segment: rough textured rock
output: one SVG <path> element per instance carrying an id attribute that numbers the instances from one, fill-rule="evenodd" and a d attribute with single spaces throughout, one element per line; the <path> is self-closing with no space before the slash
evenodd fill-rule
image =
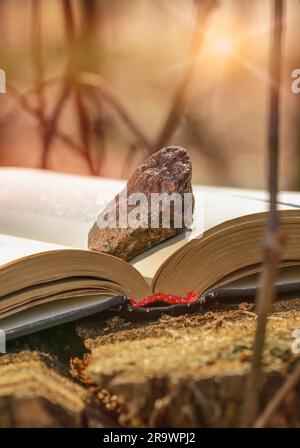
<path id="1" fill-rule="evenodd" d="M 94 250 L 111 254 L 123 259 L 128 260 L 134 257 L 154 245 L 178 233 L 184 229 L 184 225 L 176 228 L 178 215 L 178 211 L 184 224 L 190 225 L 191 223 L 184 223 L 184 212 L 183 205 L 174 215 L 174 203 L 170 203 L 170 228 L 164 228 L 162 224 L 162 216 L 163 206 L 161 202 L 158 209 L 159 221 L 159 228 L 151 228 L 150 224 L 147 228 L 134 228 L 130 227 L 124 228 L 120 228 L 119 223 L 119 217 L 120 205 L 124 205 L 125 200 L 129 214 L 137 205 L 127 205 L 127 198 L 133 193 L 144 193 L 150 205 L 150 193 L 180 193 L 182 200 L 184 193 L 192 193 L 191 179 L 192 171 L 192 165 L 189 157 L 185 149 L 173 146 L 165 148 L 152 155 L 141 165 L 135 170 L 127 184 L 127 194 L 126 198 L 120 193 L 103 211 L 98 218 L 105 220 L 112 212 L 116 204 L 116 228 L 104 228 L 99 226 L 96 222 L 90 231 L 88 245 L 90 250 Z M 150 218 L 151 210 L 149 205 L 148 215 L 146 213 L 146 221 L 151 222 Z"/>

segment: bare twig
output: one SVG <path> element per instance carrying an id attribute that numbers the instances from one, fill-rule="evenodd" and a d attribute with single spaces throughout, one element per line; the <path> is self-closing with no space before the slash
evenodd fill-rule
<path id="1" fill-rule="evenodd" d="M 20 92 L 11 82 L 7 82 L 7 87 L 9 92 L 14 95 L 15 98 L 24 110 L 33 115 L 37 118 L 39 114 L 38 109 L 30 104 L 28 99 L 26 95 Z"/>
<path id="2" fill-rule="evenodd" d="M 41 0 L 32 0 L 32 47 L 33 65 L 35 69 L 35 92 L 38 98 L 37 117 L 39 121 L 42 141 L 42 146 L 41 167 L 45 169 L 47 168 L 47 157 L 50 144 L 49 133 L 49 129 L 47 125 L 45 111 L 45 104 L 43 84 L 44 72 L 42 54 L 42 19 L 41 15 L 42 11 Z"/>
<path id="3" fill-rule="evenodd" d="M 24 109 L 38 119 L 41 126 L 43 138 L 43 146 L 42 167 L 47 168 L 49 153 L 53 139 L 57 136 L 69 146 L 83 149 L 84 154 L 93 173 L 100 171 L 94 166 L 91 151 L 91 132 L 93 128 L 87 104 L 85 98 L 89 101 L 96 101 L 95 90 L 99 91 L 99 96 L 109 103 L 115 110 L 137 140 L 131 147 L 141 148 L 148 153 L 165 144 L 178 125 L 184 106 L 187 92 L 196 64 L 196 59 L 202 44 L 204 27 L 211 11 L 217 6 L 218 0 L 194 0 L 197 4 L 197 23 L 187 59 L 188 64 L 178 88 L 171 108 L 164 126 L 155 144 L 145 135 L 138 124 L 128 111 L 110 84 L 99 75 L 88 73 L 80 73 L 82 69 L 87 68 L 80 66 L 78 41 L 76 33 L 72 0 L 60 0 L 63 9 L 68 50 L 68 61 L 65 75 L 59 78 L 63 80 L 63 85 L 50 117 L 47 118 L 45 108 L 44 88 L 53 82 L 44 80 L 41 46 L 41 0 L 32 0 L 33 10 L 33 31 L 32 38 L 33 58 L 35 66 L 35 86 L 26 93 L 26 95 L 37 94 L 38 100 L 38 107 L 33 107 L 24 95 L 15 93 Z M 81 135 L 82 145 L 75 145 L 73 139 L 58 129 L 58 124 L 68 98 L 73 89 L 75 93 L 76 107 Z M 92 0 L 88 5 L 83 3 L 83 11 L 86 17 L 83 24 L 83 38 L 94 23 L 96 2 Z M 85 89 L 85 85 L 93 88 L 92 93 Z M 103 147 L 103 135 L 101 134 L 101 147 Z"/>
<path id="4" fill-rule="evenodd" d="M 121 177 L 124 178 L 128 178 L 128 174 L 133 164 L 138 159 L 138 155 L 140 158 L 142 154 L 143 156 L 143 151 L 138 152 L 140 151 L 138 150 L 142 149 L 137 146 L 137 144 L 132 143 L 134 144 L 131 144 L 126 155 L 121 173 Z"/>
<path id="5" fill-rule="evenodd" d="M 152 148 L 152 144 L 141 130 L 139 126 L 132 117 L 131 117 L 126 108 L 120 99 L 120 96 L 115 92 L 110 83 L 105 80 L 101 75 L 97 74 L 84 72 L 79 74 L 77 78 L 79 82 L 83 84 L 94 88 L 98 90 L 100 95 L 114 108 L 124 122 L 139 141 L 144 144 L 144 146 L 150 150 Z"/>
<path id="6" fill-rule="evenodd" d="M 99 173 L 95 170 L 91 152 L 90 137 L 90 123 L 86 107 L 84 103 L 84 99 L 82 93 L 82 87 L 78 83 L 75 88 L 75 95 L 77 111 L 80 131 L 82 141 L 87 162 L 90 168 L 91 174 L 96 175 Z"/>
<path id="7" fill-rule="evenodd" d="M 96 52 L 95 39 L 97 34 L 97 30 L 99 23 L 98 0 L 83 0 L 81 3 L 81 12 L 82 10 L 81 19 L 81 28 L 80 39 L 82 46 L 83 51 L 81 55 L 82 62 L 82 66 L 88 71 L 95 71 L 95 58 Z"/>
<path id="8" fill-rule="evenodd" d="M 104 128 L 103 124 L 102 103 L 102 98 L 99 99 L 95 94 L 95 92 L 89 89 L 82 85 L 79 87 L 85 87 L 85 96 L 89 102 L 90 106 L 90 125 L 91 129 L 94 139 L 96 147 L 96 154 L 97 156 L 95 161 L 97 165 L 94 170 L 100 175 L 102 167 L 104 164 L 105 154 L 106 150 Z"/>
<path id="9" fill-rule="evenodd" d="M 64 18 L 66 35 L 68 48 L 69 64 L 69 73 L 75 73 L 77 68 L 76 49 L 76 38 L 74 18 L 73 14 L 72 5 L 70 0 L 62 0 L 62 3 Z"/>
<path id="10" fill-rule="evenodd" d="M 8 83 L 8 88 L 9 92 L 13 94 L 22 107 L 24 111 L 31 115 L 37 119 L 39 116 L 37 108 L 30 104 L 27 97 L 29 95 L 20 93 L 16 87 L 10 83 Z M 64 133 L 57 128 L 54 136 L 58 138 L 68 146 L 73 149 L 75 149 L 80 152 L 83 151 L 82 147 L 70 136 Z M 49 123 L 46 123 L 48 128 Z"/>
<path id="11" fill-rule="evenodd" d="M 74 80 L 74 74 L 77 68 L 76 53 L 76 40 L 74 20 L 71 2 L 70 0 L 62 0 L 62 4 L 64 16 L 66 36 L 68 49 L 68 62 L 66 72 L 64 85 L 63 85 L 56 104 L 53 110 L 52 117 L 49 119 L 45 137 L 42 166 L 47 167 L 47 160 L 52 141 L 55 135 L 59 120 L 63 111 L 66 102 L 70 94 Z"/>
<path id="12" fill-rule="evenodd" d="M 27 112 L 33 115 L 38 119 L 39 117 L 39 109 L 30 105 L 30 100 L 31 96 L 36 95 L 38 90 L 37 84 L 29 88 L 24 92 L 20 92 L 18 88 L 14 86 L 15 85 L 7 80 L 7 86 L 8 92 L 12 94 L 15 98 L 20 106 Z M 44 89 L 53 85 L 63 80 L 63 77 L 54 77 L 46 80 L 43 80 L 40 87 Z M 46 116 L 45 119 L 46 121 Z"/>
<path id="13" fill-rule="evenodd" d="M 89 117 L 84 102 L 82 87 L 76 82 L 76 75 L 79 70 L 79 62 L 77 58 L 78 49 L 76 37 L 74 16 L 71 1 L 69 0 L 63 0 L 63 9 L 64 15 L 69 57 L 69 76 L 74 88 L 75 98 L 80 131 L 84 152 L 92 174 L 95 174 L 91 154 L 89 124 Z"/>
<path id="14" fill-rule="evenodd" d="M 66 83 L 62 88 L 60 93 L 56 104 L 53 110 L 51 118 L 48 120 L 48 124 L 46 129 L 44 141 L 44 146 L 42 162 L 42 168 L 47 168 L 48 155 L 50 150 L 51 144 L 56 133 L 57 128 L 59 120 L 63 111 L 64 106 L 67 99 L 70 93 L 70 86 Z"/>
<path id="15" fill-rule="evenodd" d="M 41 0 L 32 0 L 32 34 L 31 38 L 32 42 L 32 51 L 33 63 L 35 70 L 35 92 L 38 98 L 38 113 L 40 121 L 42 132 L 43 134 L 45 131 L 45 105 L 43 89 L 43 81 L 44 75 L 42 55 L 42 37 L 41 28 L 42 30 L 41 14 L 42 10 L 41 5 Z"/>
<path id="16" fill-rule="evenodd" d="M 271 416 L 286 397 L 289 392 L 296 386 L 300 379 L 300 364 L 299 362 L 294 370 L 287 378 L 283 385 L 279 389 L 272 398 L 264 410 L 254 423 L 254 428 L 262 428 L 266 426 Z"/>
<path id="17" fill-rule="evenodd" d="M 135 148 L 139 146 L 143 147 L 148 153 L 152 152 L 168 143 L 170 137 L 177 127 L 181 116 L 184 110 L 184 106 L 188 89 L 197 64 L 197 59 L 203 40 L 203 32 L 210 14 L 218 4 L 218 0 L 204 0 L 206 1 L 195 0 L 197 5 L 197 11 L 196 24 L 192 40 L 187 58 L 188 63 L 176 92 L 169 112 L 164 125 L 155 142 L 151 142 L 141 129 L 122 102 L 110 84 L 98 74 L 90 73 L 81 73 L 78 78 L 78 82 L 88 85 L 97 89 L 99 93 L 116 111 L 122 120 L 137 139 L 137 142 L 131 146 L 129 153 Z M 128 154 L 128 160 L 133 159 L 133 154 Z"/>
<path id="18" fill-rule="evenodd" d="M 43 148 L 41 162 L 41 167 L 45 169 L 47 168 L 48 156 L 52 141 L 66 100 L 69 94 L 70 90 L 67 82 L 65 82 L 53 111 L 52 116 L 49 120 L 46 120 L 45 106 L 43 86 L 43 79 L 44 75 L 42 58 L 41 37 L 41 0 L 32 0 L 32 40 L 33 58 L 35 70 L 35 79 L 36 91 L 39 102 L 36 110 L 36 114 L 41 126 L 43 141 Z M 23 106 L 26 104 L 23 100 Z"/>
<path id="19" fill-rule="evenodd" d="M 196 0 L 197 9 L 195 30 L 194 31 L 189 52 L 187 56 L 187 64 L 181 80 L 178 87 L 172 102 L 169 113 L 152 149 L 152 151 L 156 151 L 157 149 L 161 148 L 167 144 L 171 136 L 177 127 L 184 110 L 188 88 L 190 84 L 197 65 L 197 57 L 202 45 L 205 27 L 211 12 L 215 9 L 218 4 L 218 0 L 208 0 L 204 1 Z"/>
<path id="20" fill-rule="evenodd" d="M 82 140 L 86 150 L 85 152 L 87 161 L 93 174 L 99 174 L 104 162 L 105 146 L 105 138 L 102 123 L 103 118 L 102 109 L 102 98 L 89 88 L 77 82 L 77 88 L 75 93 L 78 113 L 79 124 Z M 96 57 L 99 53 L 96 48 L 95 39 L 99 22 L 99 16 L 97 9 L 98 7 L 97 0 L 84 1 L 81 2 L 81 11 L 80 48 L 80 66 L 79 71 L 88 71 L 92 72 L 96 71 L 98 58 Z"/>
<path id="21" fill-rule="evenodd" d="M 48 87 L 50 87 L 59 82 L 64 81 L 64 78 L 61 76 L 57 76 L 47 79 L 42 79 L 39 87 L 44 89 Z M 27 91 L 23 92 L 23 95 L 28 97 L 37 93 L 37 86 L 35 85 L 25 90 Z"/>
<path id="22" fill-rule="evenodd" d="M 270 209 L 267 228 L 263 246 L 265 262 L 262 277 L 262 283 L 256 298 L 258 317 L 253 351 L 252 364 L 245 396 L 245 405 L 243 419 L 243 426 L 251 426 L 256 418 L 258 407 L 258 399 L 260 387 L 262 357 L 265 340 L 267 318 L 273 299 L 275 291 L 275 282 L 283 244 L 283 234 L 280 229 L 277 208 L 278 172 L 279 140 L 280 114 L 279 115 L 280 101 L 281 65 L 282 61 L 282 39 L 284 19 L 284 13 L 283 0 L 273 0 L 272 38 L 270 64 L 270 73 L 272 81 L 270 85 L 270 112 L 268 145 L 269 149 L 269 173 L 268 186 L 270 198 Z"/>

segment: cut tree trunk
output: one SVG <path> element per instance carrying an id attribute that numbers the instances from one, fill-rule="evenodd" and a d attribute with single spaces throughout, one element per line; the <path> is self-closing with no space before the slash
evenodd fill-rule
<path id="1" fill-rule="evenodd" d="M 243 401 L 245 383 L 250 363 L 256 318 L 253 304 L 216 305 L 210 309 L 194 315 L 174 317 L 163 316 L 160 320 L 134 323 L 112 315 L 105 317 L 101 314 L 76 323 L 66 325 L 17 340 L 8 345 L 9 354 L 0 356 L 0 427 L 110 427 L 118 425 L 135 427 L 144 426 L 159 427 L 163 426 L 176 427 L 180 426 L 221 427 L 235 426 L 239 424 Z M 260 412 L 294 368 L 299 356 L 293 352 L 292 345 L 297 348 L 292 330 L 300 328 L 300 300 L 286 300 L 274 304 L 273 311 L 268 320 L 268 335 L 264 355 L 264 374 L 260 405 Z M 267 426 L 300 427 L 300 386 L 296 385 L 273 412 L 268 421 Z"/>
<path id="2" fill-rule="evenodd" d="M 139 323 L 133 324 L 117 317 L 104 322 L 95 317 L 86 321 L 77 327 L 77 334 L 83 338 L 86 346 L 91 352 L 83 367 L 86 378 L 118 395 L 124 406 L 119 422 L 123 425 L 135 426 L 226 427 L 239 425 L 242 409 L 245 384 L 249 370 L 256 319 L 253 303 L 240 305 L 216 306 L 214 310 L 192 316 L 164 317 L 157 322 Z M 283 382 L 298 360 L 298 356 L 292 351 L 293 330 L 300 328 L 300 300 L 295 300 L 276 302 L 268 320 L 267 337 L 263 361 L 264 374 L 262 392 L 260 398 L 261 411 Z M 295 387 L 268 420 L 268 426 L 300 426 L 300 387 Z"/>
<path id="3" fill-rule="evenodd" d="M 0 427 L 75 427 L 81 425 L 81 414 L 88 400 L 88 393 L 83 387 L 67 378 L 58 368 L 59 364 L 48 356 L 33 352 L 25 351 L 19 354 L 5 355 L 0 358 Z"/>
<path id="4" fill-rule="evenodd" d="M 26 350 L 18 353 L 4 355 L 0 357 L 0 428 L 9 427 L 80 427 L 84 426 L 91 427 L 109 427 L 117 425 L 102 405 L 96 395 L 91 393 L 87 388 L 75 381 L 67 374 L 66 367 L 52 355 Z"/>

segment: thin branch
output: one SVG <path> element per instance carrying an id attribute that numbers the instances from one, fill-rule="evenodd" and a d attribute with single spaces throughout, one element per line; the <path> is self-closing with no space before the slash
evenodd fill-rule
<path id="1" fill-rule="evenodd" d="M 74 62 L 76 66 L 76 50 L 75 52 L 76 44 L 76 40 L 75 25 L 72 7 L 71 1 L 69 0 L 62 0 L 62 3 L 64 18 L 66 35 L 67 41 L 69 58 L 70 68 L 73 67 Z"/>
<path id="2" fill-rule="evenodd" d="M 9 92 L 12 93 L 18 102 L 24 110 L 33 115 L 37 118 L 39 114 L 38 109 L 30 104 L 28 100 L 26 95 L 20 92 L 11 82 L 7 82 L 7 87 Z"/>
<path id="3" fill-rule="evenodd" d="M 209 17 L 218 4 L 218 0 L 208 0 L 204 1 L 196 0 L 197 9 L 196 18 L 196 23 L 191 43 L 189 52 L 187 56 L 187 65 L 172 102 L 169 113 L 152 149 L 153 152 L 163 147 L 168 143 L 170 138 L 178 126 L 180 119 L 184 111 L 187 93 L 197 65 L 197 58 L 203 43 L 204 31 Z"/>
<path id="4" fill-rule="evenodd" d="M 85 88 L 85 95 L 91 106 L 89 111 L 91 116 L 90 119 L 91 123 L 90 124 L 94 139 L 97 150 L 96 156 L 97 167 L 96 165 L 95 170 L 99 175 L 104 164 L 106 148 L 106 144 L 103 124 L 102 107 L 102 101 L 99 101 L 94 91 Z M 86 87 L 85 85 L 80 87 Z"/>
<path id="5" fill-rule="evenodd" d="M 83 152 L 83 147 L 77 142 L 69 135 L 57 129 L 56 130 L 54 135 L 54 139 L 55 137 L 57 138 L 67 146 L 72 149 L 74 149 L 81 153 Z"/>
<path id="6" fill-rule="evenodd" d="M 129 173 L 132 166 L 133 166 L 133 162 L 136 162 L 136 160 L 139 148 L 138 148 L 136 144 L 131 144 L 128 149 L 123 166 L 121 173 L 121 178 L 128 178 L 128 173 Z M 141 154 L 138 155 L 141 156 Z"/>
<path id="7" fill-rule="evenodd" d="M 45 114 L 45 102 L 43 85 L 44 71 L 42 53 L 42 9 L 41 0 L 32 0 L 32 31 L 31 35 L 32 51 L 33 64 L 35 71 L 35 89 L 38 101 L 37 113 L 37 117 L 39 121 L 42 141 L 42 145 L 41 168 L 47 168 L 47 133 L 48 133 Z"/>
<path id="8" fill-rule="evenodd" d="M 86 158 L 88 163 L 93 174 L 99 175 L 103 163 L 105 148 L 105 141 L 104 134 L 102 130 L 102 98 L 95 94 L 91 89 L 84 85 L 77 83 L 75 95 L 81 136 L 85 148 Z M 98 7 L 97 0 L 91 0 L 87 1 L 83 0 L 81 3 L 81 18 L 79 34 L 80 40 L 78 52 L 80 57 L 78 72 L 85 70 L 93 72 L 97 68 L 98 52 L 96 46 L 95 39 L 97 32 L 99 18 L 97 9 Z"/>
<path id="9" fill-rule="evenodd" d="M 87 162 L 89 166 L 90 170 L 93 175 L 97 175 L 99 173 L 95 170 L 91 152 L 90 137 L 90 122 L 82 93 L 81 87 L 78 83 L 75 88 L 75 95 L 77 110 L 79 125 L 81 137 Z"/>
<path id="10" fill-rule="evenodd" d="M 42 43 L 41 39 L 42 35 L 41 10 L 41 0 L 32 0 L 32 51 L 35 70 L 35 81 L 36 91 L 38 98 L 38 106 L 35 112 L 40 123 L 43 141 L 43 146 L 41 162 L 41 167 L 45 169 L 47 168 L 48 156 L 53 138 L 66 100 L 69 94 L 70 90 L 67 82 L 65 82 L 53 111 L 52 116 L 49 120 L 46 120 L 45 104 L 44 97 L 43 82 L 44 74 L 42 56 Z"/>
<path id="11" fill-rule="evenodd" d="M 64 79 L 62 76 L 58 76 L 47 79 L 42 79 L 39 87 L 44 89 L 48 87 L 51 87 L 52 85 L 65 80 Z M 30 96 L 37 93 L 37 86 L 35 85 L 26 90 L 23 94 L 25 96 Z"/>
<path id="12" fill-rule="evenodd" d="M 128 127 L 133 134 L 138 140 L 140 142 L 144 144 L 144 146 L 150 150 L 152 149 L 152 144 L 141 130 L 139 126 L 135 121 L 130 115 L 120 99 L 120 96 L 115 92 L 110 83 L 105 80 L 101 75 L 93 73 L 83 72 L 78 75 L 77 79 L 79 83 L 89 86 L 97 90 L 102 97 L 113 107 L 123 121 Z"/>
<path id="13" fill-rule="evenodd" d="M 42 167 L 46 168 L 47 164 L 48 154 L 50 150 L 54 135 L 55 135 L 59 120 L 63 111 L 65 104 L 70 94 L 73 81 L 73 72 L 76 66 L 75 57 L 75 30 L 73 14 L 70 0 L 62 0 L 62 4 L 64 16 L 65 27 L 68 49 L 68 61 L 64 84 L 62 88 L 55 106 L 53 110 L 52 116 L 49 121 L 45 136 L 44 150 L 43 151 Z"/>
<path id="14" fill-rule="evenodd" d="M 265 341 L 267 319 L 275 293 L 275 285 L 276 277 L 284 240 L 279 224 L 277 208 L 278 174 L 279 143 L 280 121 L 280 92 L 281 76 L 282 54 L 282 39 L 284 24 L 284 11 L 283 0 L 273 0 L 272 37 L 270 59 L 270 76 L 272 80 L 270 87 L 268 147 L 269 172 L 268 185 L 270 200 L 270 209 L 268 220 L 266 233 L 263 245 L 264 255 L 264 267 L 262 277 L 262 283 L 259 289 L 256 301 L 258 315 L 251 368 L 245 396 L 245 405 L 243 419 L 243 426 L 251 426 L 256 418 L 258 407 L 258 400 L 260 388 L 262 358 Z"/>
<path id="15" fill-rule="evenodd" d="M 70 93 L 70 86 L 66 83 L 63 87 L 60 93 L 59 97 L 55 106 L 52 113 L 52 117 L 49 119 L 46 131 L 45 133 L 44 146 L 42 162 L 42 167 L 45 168 L 47 167 L 48 156 L 51 146 L 51 144 L 55 135 L 59 120 L 63 111 L 64 106 L 67 99 Z"/>
<path id="16" fill-rule="evenodd" d="M 69 62 L 69 75 L 74 89 L 77 113 L 78 117 L 80 132 L 85 155 L 92 174 L 95 174 L 91 154 L 89 124 L 89 119 L 84 102 L 82 88 L 76 81 L 76 75 L 79 70 L 79 62 L 77 56 L 78 49 L 76 36 L 74 15 L 71 2 L 70 0 L 63 0 L 62 3 L 65 22 L 65 26 L 68 46 Z"/>
<path id="17" fill-rule="evenodd" d="M 24 111 L 31 115 L 38 120 L 38 116 L 39 117 L 37 108 L 33 107 L 29 102 L 27 98 L 27 94 L 23 94 L 18 91 L 10 82 L 8 85 L 8 90 L 14 95 L 16 99 L 20 104 Z M 84 149 L 79 145 L 69 136 L 56 128 L 54 136 L 60 139 L 64 143 L 71 148 L 75 149 L 81 153 Z M 48 119 L 46 119 L 46 124 L 48 128 Z"/>
<path id="18" fill-rule="evenodd" d="M 279 389 L 272 398 L 264 410 L 254 423 L 254 428 L 262 428 L 266 426 L 270 418 L 282 402 L 286 397 L 289 392 L 296 386 L 300 379 L 300 364 L 299 362 L 294 370 L 287 378 L 283 385 Z"/>
<path id="19" fill-rule="evenodd" d="M 42 54 L 42 35 L 41 28 L 42 30 L 41 15 L 42 11 L 41 4 L 41 0 L 32 0 L 32 31 L 31 35 L 32 47 L 32 53 L 33 63 L 35 70 L 35 92 L 38 98 L 38 110 L 42 131 L 44 133 L 45 121 L 45 105 L 43 89 L 43 84 L 44 72 Z"/>

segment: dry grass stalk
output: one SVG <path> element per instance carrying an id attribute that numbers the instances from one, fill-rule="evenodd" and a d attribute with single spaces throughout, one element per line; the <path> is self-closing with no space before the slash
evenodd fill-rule
<path id="1" fill-rule="evenodd" d="M 42 163 L 41 167 L 46 169 L 48 164 L 48 157 L 52 142 L 54 138 L 57 131 L 59 121 L 61 116 L 67 99 L 68 99 L 70 92 L 70 86 L 66 82 L 62 87 L 61 91 L 58 98 L 57 102 L 54 107 L 51 118 L 49 119 L 45 134 L 44 143 Z"/>
<path id="2" fill-rule="evenodd" d="M 177 128 L 181 117 L 183 113 L 187 94 L 197 63 L 197 59 L 202 45 L 204 32 L 207 22 L 212 12 L 218 5 L 218 0 L 207 0 L 203 2 L 196 0 L 196 5 L 197 9 L 196 16 L 196 23 L 189 52 L 187 56 L 187 65 L 174 97 L 171 107 L 161 131 L 153 143 L 141 129 L 122 102 L 119 95 L 114 91 L 109 83 L 98 74 L 90 73 L 84 73 L 80 74 L 80 82 L 95 88 L 99 91 L 100 95 L 114 108 L 122 120 L 137 139 L 137 142 L 130 147 L 127 159 L 128 162 L 133 160 L 138 148 L 142 147 L 148 153 L 153 152 L 167 144 L 171 136 Z"/>
<path id="3" fill-rule="evenodd" d="M 81 85 L 78 83 L 77 74 L 80 70 L 80 64 L 78 58 L 78 46 L 76 36 L 74 15 L 71 0 L 63 0 L 63 8 L 68 46 L 69 62 L 69 70 L 68 76 L 74 90 L 76 111 L 78 119 L 80 133 L 85 157 L 90 169 L 92 175 L 100 174 L 95 170 L 91 152 L 90 135 L 90 120 L 84 100 L 84 91 Z"/>
<path id="4" fill-rule="evenodd" d="M 31 30 L 32 54 L 33 64 L 35 72 L 35 94 L 37 95 L 38 101 L 37 113 L 40 124 L 42 137 L 43 141 L 45 139 L 46 127 L 45 106 L 45 102 L 43 85 L 44 71 L 42 53 L 42 34 L 41 30 L 42 26 L 42 6 L 40 0 L 32 0 L 32 23 Z"/>
<path id="5" fill-rule="evenodd" d="M 212 12 L 218 5 L 218 0 L 208 0 L 204 1 L 196 0 L 196 5 L 197 9 L 196 16 L 196 23 L 191 43 L 189 52 L 187 56 L 187 64 L 176 92 L 175 93 L 170 109 L 165 122 L 153 146 L 152 151 L 154 151 L 165 146 L 176 129 L 183 113 L 187 95 L 187 92 L 197 65 L 197 59 L 203 42 L 204 32 L 207 22 Z"/>
<path id="6" fill-rule="evenodd" d="M 258 400 L 260 388 L 262 358 L 265 340 L 267 319 L 274 296 L 277 272 L 284 240 L 284 236 L 280 228 L 277 207 L 278 175 L 279 143 L 280 119 L 280 94 L 281 74 L 282 52 L 282 41 L 284 17 L 284 11 L 283 0 L 273 0 L 272 36 L 270 64 L 270 77 L 272 81 L 270 84 L 270 107 L 268 139 L 268 151 L 269 169 L 268 188 L 270 199 L 270 208 L 266 233 L 263 245 L 264 258 L 265 260 L 261 283 L 256 300 L 258 317 L 253 352 L 252 363 L 245 398 L 245 405 L 243 419 L 243 426 L 252 426 L 257 414 L 258 408 Z"/>
<path id="7" fill-rule="evenodd" d="M 288 377 L 284 383 L 276 393 L 270 401 L 259 417 L 257 419 L 254 424 L 254 428 L 262 428 L 267 425 L 269 420 L 279 406 L 284 400 L 289 392 L 296 386 L 300 379 L 300 362 L 294 370 Z"/>
<path id="8" fill-rule="evenodd" d="M 217 5 L 217 0 L 195 0 L 197 7 L 196 25 L 187 59 L 188 64 L 175 95 L 173 103 L 163 128 L 154 143 L 146 136 L 110 84 L 99 75 L 90 72 L 91 66 L 85 73 L 86 67 L 81 66 L 79 57 L 81 42 L 91 45 L 95 32 L 96 21 L 95 16 L 96 3 L 92 1 L 88 4 L 82 4 L 82 30 L 77 37 L 72 0 L 61 0 L 66 33 L 67 49 L 67 67 L 64 75 L 45 81 L 42 52 L 41 0 L 32 0 L 32 51 L 35 70 L 35 85 L 24 94 L 19 93 L 15 88 L 11 89 L 23 109 L 35 117 L 39 121 L 43 140 L 43 146 L 41 166 L 47 168 L 49 154 L 54 138 L 57 137 L 71 148 L 79 150 L 84 156 L 90 168 L 92 174 L 99 174 L 101 165 L 99 158 L 99 152 L 103 157 L 104 147 L 104 136 L 100 125 L 100 134 L 96 132 L 100 121 L 101 109 L 98 98 L 103 99 L 112 106 L 136 139 L 130 146 L 128 160 L 132 160 L 139 149 L 148 154 L 165 145 L 178 126 L 183 111 L 189 85 L 197 63 L 197 57 L 201 47 L 205 27 L 210 14 Z M 77 144 L 72 137 L 65 134 L 60 130 L 58 125 L 68 99 L 73 91 L 75 95 L 75 109 L 77 113 L 81 144 Z M 46 116 L 46 102 L 44 89 L 58 81 L 64 82 L 50 117 Z M 93 156 L 91 135 L 93 131 L 98 139 L 97 144 L 97 159 Z M 90 114 L 89 107 L 90 103 L 94 103 L 97 115 L 95 124 Z M 27 97 L 35 94 L 38 99 L 38 107 L 33 107 Z M 93 91 L 86 89 L 86 85 L 99 92 L 99 97 L 95 96 Z"/>
<path id="9" fill-rule="evenodd" d="M 118 114 L 122 120 L 127 126 L 132 133 L 137 139 L 140 142 L 147 148 L 150 150 L 152 148 L 152 144 L 143 132 L 141 131 L 140 127 L 129 113 L 127 109 L 121 100 L 119 94 L 115 92 L 109 82 L 104 79 L 101 75 L 93 73 L 83 72 L 78 75 L 78 82 L 90 87 L 96 89 L 99 93 L 114 109 Z"/>
<path id="10" fill-rule="evenodd" d="M 13 94 L 15 98 L 22 108 L 23 110 L 37 119 L 39 118 L 39 114 L 36 107 L 32 106 L 28 98 L 30 94 L 35 92 L 35 89 L 30 90 L 24 94 L 20 92 L 12 83 L 8 83 L 8 88 L 11 94 Z M 83 152 L 82 147 L 70 136 L 58 129 L 55 129 L 55 137 L 60 140 L 69 147 L 78 151 L 79 152 Z"/>
<path id="11" fill-rule="evenodd" d="M 70 92 L 70 89 L 67 83 L 63 86 L 53 110 L 51 117 L 47 120 L 46 116 L 44 90 L 44 72 L 42 56 L 42 7 L 41 0 L 32 0 L 32 48 L 33 60 L 35 71 L 35 89 L 38 99 L 38 106 L 36 110 L 36 114 L 40 124 L 42 136 L 43 144 L 41 162 L 41 167 L 46 169 L 48 165 L 48 157 L 52 142 L 55 135 L 59 120 L 63 111 L 64 106 Z"/>
<path id="12" fill-rule="evenodd" d="M 91 0 L 87 1 L 83 1 L 81 5 L 81 18 L 79 34 L 80 38 L 80 70 L 96 72 L 98 68 L 98 59 L 96 56 L 99 52 L 97 37 L 98 28 L 102 21 L 102 13 L 98 0 Z M 102 98 L 95 94 L 95 92 L 85 86 L 80 85 L 80 89 L 84 97 L 83 101 L 86 109 L 89 120 L 88 124 L 89 132 L 88 136 L 90 143 L 90 153 L 95 173 L 98 174 L 100 173 L 104 164 L 106 152 L 106 145 L 104 127 L 103 103 Z"/>
<path id="13" fill-rule="evenodd" d="M 82 142 L 86 159 L 90 169 L 91 174 L 95 175 L 99 174 L 96 169 L 95 170 L 91 152 L 90 131 L 90 121 L 85 103 L 84 102 L 84 97 L 82 87 L 78 83 L 75 88 L 75 97 L 79 126 L 81 137 Z"/>

